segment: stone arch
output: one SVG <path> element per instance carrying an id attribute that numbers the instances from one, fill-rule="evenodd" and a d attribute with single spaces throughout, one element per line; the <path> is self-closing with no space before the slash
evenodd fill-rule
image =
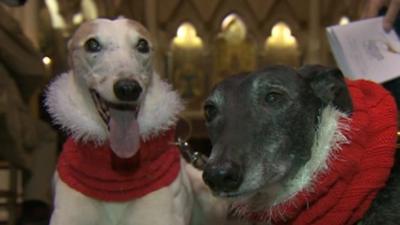
<path id="1" fill-rule="evenodd" d="M 245 23 L 239 15 L 233 13 L 227 15 L 221 22 L 218 33 L 217 33 L 213 42 L 213 50 L 212 54 L 214 72 L 211 81 L 212 85 L 231 75 L 238 73 L 255 69 L 257 66 L 257 45 L 253 42 L 254 38 L 249 35 L 248 28 Z"/>
<path id="2" fill-rule="evenodd" d="M 271 35 L 267 36 L 267 42 L 269 38 L 273 38 L 274 38 L 275 34 L 273 33 L 275 29 L 283 28 L 284 30 L 284 32 L 289 32 L 287 36 L 294 39 L 295 44 L 298 45 L 296 37 L 293 35 L 291 27 L 285 22 L 283 21 L 279 21 L 273 25 L 269 33 Z M 281 32 L 279 31 L 278 30 L 279 34 L 278 34 L 279 36 Z M 273 39 L 269 39 L 271 40 Z"/>
<path id="3" fill-rule="evenodd" d="M 207 46 L 208 33 L 200 16 L 193 4 L 189 1 L 182 1 L 180 5 L 176 7 L 172 15 L 168 20 L 168 23 L 161 24 L 161 26 L 165 32 L 165 38 L 164 43 L 170 43 L 175 36 L 177 30 L 179 26 L 183 23 L 188 22 L 192 24 L 196 29 L 198 36 L 202 38 L 205 46 Z"/>
<path id="4" fill-rule="evenodd" d="M 284 64 L 288 64 L 294 66 L 300 66 L 300 56 L 299 45 L 297 40 L 295 36 L 291 33 L 291 29 L 289 25 L 282 21 L 275 23 L 270 32 L 270 35 L 265 38 L 264 43 L 264 48 L 263 61 L 268 64 L 277 64 L 275 63 Z"/>
<path id="5" fill-rule="evenodd" d="M 304 32 L 303 34 L 304 29 L 301 25 L 299 19 L 295 15 L 294 11 L 292 10 L 292 6 L 285 1 L 277 1 L 275 5 L 270 9 L 270 15 L 266 18 L 266 22 L 263 24 L 261 29 L 263 34 L 260 41 L 264 41 L 264 38 L 270 36 L 273 26 L 279 22 L 283 22 L 287 24 L 290 28 L 293 36 L 296 37 L 299 47 L 299 51 L 303 52 L 307 43 L 306 40 Z M 286 13 L 282 13 L 283 9 Z"/>
<path id="6" fill-rule="evenodd" d="M 181 96 L 185 99 L 186 105 L 188 111 L 199 110 L 202 101 L 205 97 L 205 90 L 207 90 L 207 74 L 204 70 L 204 41 L 198 35 L 195 26 L 189 22 L 184 22 L 177 28 L 175 37 L 171 39 L 167 55 L 168 69 L 169 77 L 175 88 L 179 91 Z"/>
<path id="7" fill-rule="evenodd" d="M 203 40 L 198 35 L 196 28 L 192 23 L 188 22 L 183 22 L 177 29 L 175 37 L 171 40 L 171 46 L 172 48 L 175 44 L 178 48 L 181 45 L 183 48 L 185 44 L 187 48 L 203 48 Z"/>
<path id="8" fill-rule="evenodd" d="M 255 38 L 258 33 L 258 23 L 255 16 L 252 12 L 251 8 L 246 4 L 241 1 L 223 1 L 217 8 L 214 13 L 212 17 L 212 21 L 210 21 L 210 28 L 211 26 L 210 35 L 216 37 L 220 31 L 220 27 L 223 21 L 227 16 L 231 14 L 235 14 L 239 16 L 246 26 L 248 33 L 250 38 Z"/>

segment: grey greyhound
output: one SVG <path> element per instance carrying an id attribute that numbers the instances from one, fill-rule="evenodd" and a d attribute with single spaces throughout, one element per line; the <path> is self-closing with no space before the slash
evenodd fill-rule
<path id="1" fill-rule="evenodd" d="M 395 104 L 392 97 L 378 85 L 367 81 L 355 81 L 345 80 L 340 70 L 317 65 L 303 67 L 297 70 L 284 66 L 271 66 L 255 72 L 240 74 L 227 79 L 218 84 L 205 102 L 204 108 L 207 127 L 213 147 L 203 173 L 203 179 L 214 195 L 231 203 L 227 213 L 232 218 L 239 218 L 252 224 L 327 224 L 331 225 L 354 224 L 362 220 L 364 224 L 399 224 L 400 196 L 400 181 L 399 164 L 397 163 L 385 188 L 377 194 L 387 180 L 394 161 L 397 125 Z"/>

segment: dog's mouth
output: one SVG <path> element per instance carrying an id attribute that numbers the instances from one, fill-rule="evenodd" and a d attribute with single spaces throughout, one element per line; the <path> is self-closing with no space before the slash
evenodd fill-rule
<path id="1" fill-rule="evenodd" d="M 250 199 L 253 199 L 250 201 L 257 201 L 258 195 L 267 196 L 271 199 L 271 201 L 275 200 L 275 196 L 277 196 L 283 189 L 282 183 L 284 183 L 283 178 L 285 174 L 276 172 L 264 175 L 268 182 L 262 183 L 258 185 L 244 185 L 241 189 L 233 191 L 223 191 L 211 190 L 214 196 L 223 198 L 233 202 L 245 202 Z"/>
<path id="2" fill-rule="evenodd" d="M 241 192 L 237 191 L 229 192 L 225 192 L 221 191 L 219 192 L 213 192 L 213 196 L 214 195 L 218 197 L 229 199 L 231 200 L 235 200 L 247 198 L 251 197 L 254 193 L 250 192 L 251 191 Z"/>
<path id="3" fill-rule="evenodd" d="M 140 138 L 139 125 L 137 120 L 139 109 L 140 108 L 138 104 L 119 104 L 111 103 L 103 99 L 97 91 L 91 89 L 91 94 L 98 113 L 106 125 L 108 129 L 109 133 L 109 140 L 112 151 L 120 158 L 129 158 L 134 156 L 137 152 L 140 146 Z"/>

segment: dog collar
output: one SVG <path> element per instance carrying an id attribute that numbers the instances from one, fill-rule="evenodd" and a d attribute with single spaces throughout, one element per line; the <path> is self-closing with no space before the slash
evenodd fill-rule
<path id="1" fill-rule="evenodd" d="M 180 169 L 180 156 L 179 151 L 174 143 L 175 133 L 175 129 L 171 129 L 166 132 L 158 136 L 141 143 L 138 153 L 134 156 L 128 159 L 123 159 L 116 156 L 107 144 L 97 146 L 93 143 L 81 143 L 76 141 L 72 138 L 68 138 L 64 146 L 58 162 L 57 169 L 59 176 L 66 184 L 85 195 L 97 199 L 105 201 L 126 201 L 144 196 L 149 193 L 169 185 L 175 180 L 179 173 Z"/>
<path id="2" fill-rule="evenodd" d="M 329 168 L 317 175 L 311 188 L 298 192 L 286 201 L 269 209 L 255 212 L 249 210 L 243 205 L 232 209 L 232 213 L 249 221 L 279 225 L 287 224 L 294 225 L 315 225 L 319 224 L 342 225 L 352 225 L 361 219 L 368 209 L 379 190 L 385 185 L 394 162 L 397 125 L 397 115 L 395 102 L 388 92 L 378 85 L 367 81 L 347 81 L 354 108 L 351 118 L 348 122 L 351 130 L 343 132 L 350 142 L 342 145 L 341 151 L 335 152 L 328 164 Z"/>
<path id="3" fill-rule="evenodd" d="M 176 143 L 177 147 L 178 147 L 183 158 L 194 167 L 197 169 L 202 170 L 203 170 L 207 161 L 207 156 L 202 153 L 198 151 L 193 150 L 190 146 L 188 142 L 181 138 L 178 138 L 177 142 Z"/>

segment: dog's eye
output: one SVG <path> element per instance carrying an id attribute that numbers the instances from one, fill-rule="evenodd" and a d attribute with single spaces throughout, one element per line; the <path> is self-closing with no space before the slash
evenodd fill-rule
<path id="1" fill-rule="evenodd" d="M 264 102 L 270 103 L 274 103 L 278 101 L 281 97 L 282 95 L 280 93 L 276 92 L 271 92 L 266 95 L 264 100 L 266 101 Z"/>
<path id="2" fill-rule="evenodd" d="M 92 53 L 101 51 L 102 47 L 98 40 L 95 39 L 95 38 L 91 38 L 87 40 L 84 45 L 85 46 L 85 50 L 89 52 L 93 52 Z"/>
<path id="3" fill-rule="evenodd" d="M 150 50 L 148 42 L 144 39 L 139 39 L 138 44 L 137 42 L 136 49 L 141 53 L 148 53 Z"/>
<path id="4" fill-rule="evenodd" d="M 204 107 L 204 115 L 207 122 L 211 122 L 215 117 L 216 116 L 218 111 L 217 110 L 216 106 L 212 104 L 206 104 Z"/>

